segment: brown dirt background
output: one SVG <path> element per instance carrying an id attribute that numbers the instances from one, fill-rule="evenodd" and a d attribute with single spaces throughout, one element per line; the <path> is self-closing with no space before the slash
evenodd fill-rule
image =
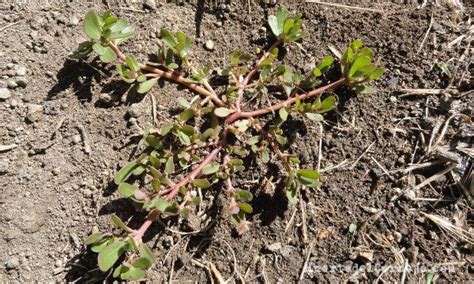
<path id="1" fill-rule="evenodd" d="M 298 281 L 302 268 L 307 260 L 303 281 L 399 281 L 403 278 L 423 283 L 429 273 L 421 270 L 404 273 L 398 270 L 318 271 L 318 267 L 329 265 L 338 268 L 365 264 L 363 257 L 351 258 L 357 248 L 373 253 L 372 266 L 453 267 L 451 271 L 437 271 L 434 277 L 451 281 L 469 281 L 472 271 L 472 245 L 451 236 L 422 216 L 420 212 L 438 214 L 472 233 L 472 209 L 448 175 L 413 193 L 418 198 L 430 198 L 434 200 L 414 200 L 406 197 L 407 190 L 444 168 L 436 166 L 409 174 L 393 173 L 389 178 L 375 161 L 389 171 L 407 168 L 414 154 L 416 161 L 422 154 L 420 135 L 429 138 L 436 121 L 444 121 L 455 111 L 472 117 L 472 79 L 472 29 L 469 18 L 473 7 L 468 5 L 460 12 L 444 3 L 438 6 L 431 2 L 421 9 L 413 4 L 378 3 L 365 6 L 384 10 L 384 14 L 302 3 L 287 5 L 290 11 L 302 13 L 308 37 L 299 45 L 289 47 L 286 63 L 305 69 L 330 52 L 327 45 L 343 49 L 346 44 L 358 38 L 373 49 L 386 69 L 383 79 L 375 83 L 378 91 L 371 95 L 357 95 L 341 91 L 339 110 L 328 115 L 323 126 L 321 168 L 325 170 L 346 160 L 347 165 L 323 172 L 325 180 L 320 188 L 303 192 L 303 202 L 295 207 L 287 204 L 281 193 L 267 194 L 260 189 L 266 175 L 278 179 L 278 168 L 268 171 L 258 164 L 253 164 L 253 174 L 242 178 L 239 183 L 256 191 L 250 232 L 241 237 L 236 236 L 220 207 L 219 188 L 211 190 L 216 204 L 208 215 L 214 222 L 210 229 L 194 235 L 183 235 L 164 230 L 158 223 L 147 237 L 159 260 L 146 275 L 155 281 L 209 282 L 211 278 L 195 261 L 214 264 L 226 280 L 239 281 L 239 275 L 247 282 L 285 283 Z M 107 10 L 107 4 L 0 3 L 0 28 L 15 23 L 0 31 L 0 87 L 7 87 L 9 80 L 18 78 L 15 70 L 20 66 L 26 67 L 26 86 L 10 89 L 11 97 L 0 101 L 0 145 L 17 144 L 16 148 L 0 153 L 0 282 L 63 281 L 94 282 L 112 279 L 95 268 L 95 256 L 85 250 L 82 241 L 95 227 L 105 231 L 112 228 L 109 216 L 112 212 L 126 212 L 131 204 L 119 198 L 110 182 L 118 168 L 133 157 L 135 147 L 127 138 L 138 131 L 133 121 L 142 127 L 152 123 L 150 97 L 122 96 L 127 87 L 118 83 L 111 69 L 94 61 L 69 61 L 65 55 L 84 39 L 81 20 L 88 9 Z M 275 5 L 258 3 L 211 4 L 200 1 L 196 4 L 159 4 L 153 9 L 144 8 L 143 4 L 110 4 L 111 11 L 130 20 L 138 33 L 122 47 L 142 59 L 155 49 L 159 28 L 184 31 L 194 39 L 193 58 L 196 64 L 212 63 L 214 67 L 223 66 L 235 48 L 244 48 L 250 51 L 268 44 L 268 32 L 263 28 L 268 14 L 276 9 Z M 301 121 L 294 121 L 293 130 L 294 141 L 288 150 L 301 153 L 304 166 L 317 167 L 321 134 L 317 125 L 306 125 Z M 167 82 L 162 87 L 153 89 L 158 99 L 158 117 L 160 122 L 167 121 L 179 95 L 191 98 L 191 93 Z M 439 95 L 400 97 L 400 90 L 406 88 L 448 88 L 457 91 L 458 96 L 445 93 Z M 443 142 L 462 141 L 470 146 L 472 134 L 456 121 L 452 124 Z M 450 81 L 435 66 L 436 62 L 446 62 L 454 76 Z M 85 152 L 79 128 L 85 129 L 91 143 L 91 154 Z M 432 17 L 434 22 L 421 53 L 417 52 Z M 215 51 L 206 51 L 203 46 L 206 39 L 215 42 Z M 171 222 L 170 229 L 185 230 L 187 226 Z M 448 43 L 465 34 L 459 43 L 448 49 Z M 353 234 L 347 231 L 352 222 L 360 228 Z M 372 147 L 351 167 L 372 142 Z M 195 229 L 204 226 L 196 220 Z M 43 110 L 31 113 L 39 105 Z"/>

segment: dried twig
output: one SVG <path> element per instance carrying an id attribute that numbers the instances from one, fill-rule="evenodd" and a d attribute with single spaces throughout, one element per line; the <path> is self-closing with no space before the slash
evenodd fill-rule
<path id="1" fill-rule="evenodd" d="M 91 148 L 90 143 L 89 136 L 85 128 L 82 124 L 77 125 L 77 127 L 79 131 L 84 144 L 84 152 L 88 154 L 92 153 L 91 152 Z"/>
<path id="2" fill-rule="evenodd" d="M 430 21 L 429 26 L 421 43 L 417 51 L 417 54 L 419 54 L 423 47 L 429 34 L 429 32 L 430 32 L 434 21 L 433 12 L 431 13 L 431 17 Z"/>
<path id="3" fill-rule="evenodd" d="M 358 158 L 354 162 L 349 168 L 350 170 L 354 169 L 357 164 L 362 158 L 362 157 L 366 155 L 367 153 L 375 143 L 375 142 L 376 141 L 372 142 Z"/>
<path id="4" fill-rule="evenodd" d="M 310 243 L 309 248 L 305 261 L 301 270 L 301 272 L 299 276 L 299 281 L 300 281 L 304 278 L 304 274 L 305 275 L 309 260 L 311 256 L 315 241 L 314 240 Z"/>
<path id="5" fill-rule="evenodd" d="M 9 28 L 19 23 L 19 21 L 18 21 L 16 22 L 15 22 L 8 24 L 5 26 L 1 28 L 0 27 L 0 32 L 4 31 Z"/>
<path id="6" fill-rule="evenodd" d="M 360 7 L 356 6 L 352 6 L 340 4 L 323 2 L 315 0 L 306 0 L 306 3 L 312 3 L 329 6 L 349 9 L 357 11 L 364 11 L 380 13 L 384 13 L 384 11 L 383 10 L 368 8 Z"/>
<path id="7" fill-rule="evenodd" d="M 421 183 L 414 187 L 413 190 L 417 190 L 438 179 L 455 168 L 457 164 L 451 163 L 446 168 L 435 174 Z"/>

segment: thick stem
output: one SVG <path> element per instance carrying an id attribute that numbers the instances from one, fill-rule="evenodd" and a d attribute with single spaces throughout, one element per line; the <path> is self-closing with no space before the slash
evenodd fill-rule
<path id="1" fill-rule="evenodd" d="M 159 215 L 160 212 L 157 210 L 155 210 L 150 213 L 145 221 L 138 230 L 134 231 L 133 235 L 132 233 L 133 238 L 137 241 L 137 243 L 141 242 L 142 238 L 147 230 Z"/>
<path id="2" fill-rule="evenodd" d="M 164 71 L 160 69 L 144 64 L 139 63 L 139 66 L 142 71 L 150 72 L 155 74 L 159 77 L 162 77 L 169 80 L 174 81 L 203 96 L 210 97 L 216 105 L 220 106 L 224 106 L 224 103 L 218 97 L 214 92 L 209 91 L 197 84 L 189 81 L 183 77 L 177 72 L 172 72 Z M 111 42 L 110 41 L 109 45 L 116 54 L 119 59 L 123 62 L 125 62 L 126 56 L 119 49 L 116 45 Z"/>
<path id="3" fill-rule="evenodd" d="M 243 112 L 239 111 L 234 113 L 228 117 L 225 122 L 229 124 L 234 122 L 239 119 L 245 118 L 249 118 L 258 116 L 269 113 L 274 112 L 286 106 L 294 103 L 298 99 L 302 101 L 308 98 L 316 96 L 333 89 L 346 83 L 346 79 L 343 78 L 336 81 L 327 85 L 301 95 L 289 98 L 286 100 L 281 102 L 258 110 L 247 112 Z"/>
<path id="4" fill-rule="evenodd" d="M 244 90 L 247 86 L 253 77 L 258 71 L 260 68 L 262 63 L 270 54 L 272 50 L 282 44 L 282 40 L 279 39 L 274 43 L 269 48 L 255 64 L 254 68 L 251 70 L 240 84 L 237 94 L 238 95 L 236 103 L 237 110 L 240 111 L 241 103 L 243 95 Z"/>
<path id="5" fill-rule="evenodd" d="M 194 168 L 192 172 L 185 177 L 179 182 L 172 187 L 172 189 L 166 197 L 166 200 L 170 200 L 174 198 L 179 191 L 179 188 L 186 185 L 197 177 L 201 172 L 204 167 L 211 163 L 211 162 L 217 155 L 220 151 L 224 145 L 226 143 L 220 143 L 216 148 L 212 150 L 209 154 L 198 166 Z"/>

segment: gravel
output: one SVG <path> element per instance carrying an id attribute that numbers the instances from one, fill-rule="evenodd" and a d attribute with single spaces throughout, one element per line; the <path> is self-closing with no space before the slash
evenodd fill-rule
<path id="1" fill-rule="evenodd" d="M 19 66 L 15 71 L 17 76 L 25 76 L 27 72 L 27 71 L 26 67 L 22 66 Z"/>
<path id="2" fill-rule="evenodd" d="M 210 51 L 213 51 L 215 47 L 215 45 L 213 41 L 211 40 L 207 40 L 205 43 L 205 48 Z"/>
<path id="3" fill-rule="evenodd" d="M 9 90 L 6 88 L 0 88 L 0 100 L 5 100 L 11 97 L 11 95 L 10 90 Z"/>

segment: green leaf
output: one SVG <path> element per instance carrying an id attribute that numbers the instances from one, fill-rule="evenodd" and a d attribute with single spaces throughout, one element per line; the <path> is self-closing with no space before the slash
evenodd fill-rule
<path id="1" fill-rule="evenodd" d="M 97 242 L 92 244 L 91 247 L 91 251 L 98 253 L 99 253 L 110 243 L 111 239 L 110 237 L 106 237 L 108 238 L 103 238 L 103 239 Z"/>
<path id="2" fill-rule="evenodd" d="M 114 24 L 109 27 L 109 28 L 113 34 L 114 33 L 120 32 L 126 28 L 129 27 L 129 23 L 124 19 L 118 19 Z"/>
<path id="3" fill-rule="evenodd" d="M 268 163 L 270 160 L 270 156 L 267 148 L 262 148 L 260 152 L 262 161 L 264 163 Z"/>
<path id="4" fill-rule="evenodd" d="M 175 172 L 174 160 L 172 156 L 171 157 L 170 156 L 166 162 L 165 169 L 165 171 L 169 174 L 171 174 Z"/>
<path id="5" fill-rule="evenodd" d="M 172 124 L 166 124 L 161 127 L 160 133 L 162 136 L 166 136 L 174 127 L 174 125 Z"/>
<path id="6" fill-rule="evenodd" d="M 101 61 L 105 63 L 109 63 L 117 59 L 117 55 L 116 54 L 113 50 L 113 49 L 109 47 L 105 47 L 102 54 L 101 53 L 100 57 L 99 57 Z"/>
<path id="7" fill-rule="evenodd" d="M 323 116 L 320 114 L 315 113 L 311 113 L 307 112 L 309 113 L 305 113 L 305 115 L 308 119 L 312 121 L 319 122 L 324 120 Z"/>
<path id="8" fill-rule="evenodd" d="M 98 261 L 99 269 L 104 272 L 109 270 L 116 262 L 125 251 L 126 249 L 127 243 L 122 241 L 115 241 L 110 244 L 109 244 L 103 249 L 101 251 L 98 256 Z"/>
<path id="9" fill-rule="evenodd" d="M 134 187 L 130 184 L 125 182 L 123 182 L 119 184 L 118 190 L 121 195 L 126 198 L 128 198 L 134 195 L 134 191 L 135 191 Z"/>
<path id="10" fill-rule="evenodd" d="M 243 212 L 250 214 L 253 212 L 253 209 L 250 204 L 246 203 L 241 203 L 240 202 L 239 207 Z"/>
<path id="11" fill-rule="evenodd" d="M 190 104 L 185 98 L 179 97 L 177 100 L 177 101 L 181 106 L 185 108 L 189 108 L 191 106 Z"/>
<path id="12" fill-rule="evenodd" d="M 135 58 L 131 55 L 130 55 L 126 57 L 126 61 L 127 65 L 132 71 L 136 72 L 140 71 L 140 68 L 138 63 Z"/>
<path id="13" fill-rule="evenodd" d="M 181 113 L 180 114 L 180 120 L 184 122 L 185 122 L 190 119 L 195 115 L 195 113 L 194 109 L 190 108 L 187 109 Z"/>
<path id="14" fill-rule="evenodd" d="M 168 30 L 164 29 L 162 29 L 160 33 L 161 37 L 165 43 L 169 47 L 174 49 L 177 43 L 176 42 L 172 34 Z"/>
<path id="15" fill-rule="evenodd" d="M 140 165 L 136 162 L 138 161 L 133 161 L 124 166 L 116 175 L 114 179 L 114 183 L 117 185 L 119 185 L 129 177 L 132 173 L 135 168 L 139 166 Z"/>
<path id="16" fill-rule="evenodd" d="M 132 266 L 133 267 L 129 267 L 128 270 L 121 274 L 121 278 L 124 280 L 129 280 L 136 281 L 140 280 L 145 277 L 145 274 L 143 270 L 139 268 Z"/>
<path id="17" fill-rule="evenodd" d="M 352 88 L 355 92 L 362 94 L 371 94 L 375 92 L 375 89 L 372 87 L 364 85 L 357 85 Z"/>
<path id="18" fill-rule="evenodd" d="M 152 262 L 148 258 L 144 257 L 139 257 L 141 258 L 135 259 L 131 263 L 134 267 L 142 269 L 147 269 L 152 266 Z"/>
<path id="19" fill-rule="evenodd" d="M 99 232 L 95 233 L 94 233 L 87 237 L 84 241 L 85 245 L 90 245 L 99 241 L 103 239 L 104 235 L 103 233 Z"/>
<path id="20" fill-rule="evenodd" d="M 287 139 L 286 137 L 279 135 L 274 136 L 276 137 L 277 142 L 281 145 L 285 145 L 287 143 Z"/>
<path id="21" fill-rule="evenodd" d="M 211 185 L 209 181 L 205 179 L 196 179 L 192 181 L 192 183 L 193 185 L 202 189 L 206 189 L 210 187 Z"/>
<path id="22" fill-rule="evenodd" d="M 216 108 L 214 112 L 217 116 L 222 117 L 226 117 L 230 114 L 234 112 L 233 110 L 223 107 L 220 107 Z"/>
<path id="23" fill-rule="evenodd" d="M 351 47 L 354 52 L 358 52 L 357 51 L 361 46 L 362 48 L 363 42 L 360 40 L 356 40 L 351 43 Z"/>
<path id="24" fill-rule="evenodd" d="M 318 67 L 322 73 L 324 73 L 330 68 L 334 61 L 334 58 L 331 56 L 325 56 L 322 60 Z"/>
<path id="25" fill-rule="evenodd" d="M 279 29 L 277 17 L 274 15 L 270 15 L 268 18 L 268 23 L 274 35 L 278 37 L 281 33 L 281 30 Z"/>
<path id="26" fill-rule="evenodd" d="M 312 72 L 312 75 L 315 77 L 320 77 L 322 75 L 322 71 L 317 67 L 315 67 Z"/>
<path id="27" fill-rule="evenodd" d="M 219 170 L 220 166 L 221 165 L 217 164 L 213 163 L 214 164 L 210 164 L 203 168 L 202 173 L 202 174 L 207 175 L 216 173 Z"/>
<path id="28" fill-rule="evenodd" d="M 253 145 L 257 144 L 260 140 L 261 137 L 258 135 L 254 135 L 256 136 L 253 136 L 246 141 L 247 144 L 249 145 Z"/>
<path id="29" fill-rule="evenodd" d="M 114 271 L 112 276 L 115 278 L 119 277 L 122 273 L 128 270 L 128 268 L 121 264 L 119 266 L 118 265 Z"/>
<path id="30" fill-rule="evenodd" d="M 300 183 L 306 186 L 312 187 L 320 185 L 319 184 L 319 177 L 320 177 L 319 173 L 314 170 L 308 169 L 301 169 L 296 172 L 296 175 Z"/>
<path id="31" fill-rule="evenodd" d="M 104 54 L 105 52 L 106 54 L 106 47 L 102 46 L 103 45 L 99 43 L 95 43 L 92 45 L 92 49 L 97 53 L 100 55 Z"/>
<path id="32" fill-rule="evenodd" d="M 369 80 L 376 80 L 380 78 L 384 72 L 384 70 L 380 68 L 376 68 L 369 76 Z"/>
<path id="33" fill-rule="evenodd" d="M 354 62 L 352 64 L 348 74 L 350 78 L 353 76 L 356 71 L 365 66 L 371 64 L 371 58 L 367 56 L 363 55 L 356 58 Z"/>
<path id="34" fill-rule="evenodd" d="M 113 222 L 118 228 L 123 230 L 126 231 L 130 231 L 130 230 L 122 221 L 116 214 L 112 214 L 111 217 Z"/>
<path id="35" fill-rule="evenodd" d="M 329 111 L 335 108 L 337 103 L 337 98 L 334 96 L 330 96 L 326 98 L 321 102 L 321 106 L 318 111 L 320 113 L 324 113 Z"/>
<path id="36" fill-rule="evenodd" d="M 177 131 L 177 135 L 180 141 L 183 145 L 188 146 L 191 144 L 191 140 L 189 136 L 183 132 L 181 131 Z"/>
<path id="37" fill-rule="evenodd" d="M 171 204 L 165 200 L 159 199 L 156 199 L 152 200 L 152 206 L 161 212 L 164 212 L 167 208 L 171 206 Z"/>
<path id="38" fill-rule="evenodd" d="M 148 92 L 155 84 L 158 80 L 157 78 L 153 78 L 153 79 L 148 80 L 139 84 L 137 91 L 139 93 L 143 93 L 141 94 Z"/>
<path id="39" fill-rule="evenodd" d="M 296 204 L 298 200 L 297 197 L 297 189 L 293 182 L 291 182 L 291 183 L 287 185 L 286 191 L 286 195 L 288 200 L 291 204 Z"/>
<path id="40" fill-rule="evenodd" d="M 282 120 L 282 121 L 286 121 L 288 117 L 288 113 L 285 107 L 281 108 L 279 111 L 279 115 Z"/>
<path id="41" fill-rule="evenodd" d="M 236 197 L 237 199 L 242 201 L 249 202 L 253 199 L 253 196 L 251 192 L 246 190 L 241 190 L 237 192 L 236 193 Z"/>
<path id="42" fill-rule="evenodd" d="M 86 15 L 84 19 L 83 29 L 87 36 L 92 39 L 99 40 L 102 34 L 100 21 L 98 16 L 96 12 L 94 11 L 89 11 Z"/>
<path id="43" fill-rule="evenodd" d="M 151 250 L 145 243 L 141 243 L 139 249 L 140 256 L 149 259 L 152 263 L 154 262 L 156 258 L 152 251 Z"/>

